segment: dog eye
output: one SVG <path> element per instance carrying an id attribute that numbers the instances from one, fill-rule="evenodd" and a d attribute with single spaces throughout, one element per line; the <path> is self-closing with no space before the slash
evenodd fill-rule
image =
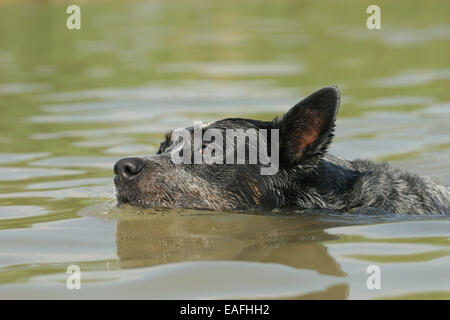
<path id="1" fill-rule="evenodd" d="M 209 145 L 203 144 L 202 143 L 202 147 L 198 150 L 203 154 L 205 150 L 208 146 Z"/>

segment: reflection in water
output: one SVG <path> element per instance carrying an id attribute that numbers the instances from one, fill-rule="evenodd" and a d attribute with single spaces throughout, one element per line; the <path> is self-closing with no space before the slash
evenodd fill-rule
<path id="1" fill-rule="evenodd" d="M 346 275 L 328 253 L 327 248 L 320 242 L 337 239 L 323 230 L 338 223 L 325 222 L 315 216 L 286 216 L 215 213 L 201 213 L 185 210 L 180 212 L 161 213 L 157 211 L 147 216 L 131 215 L 120 218 L 117 223 L 116 234 L 117 251 L 122 268 L 130 268 L 143 267 L 188 261 L 239 261 L 281 264 L 295 268 L 313 270 L 321 274 L 342 277 Z M 325 291 L 295 298 L 333 298 L 342 299 L 347 297 L 348 289 L 347 285 L 333 285 Z M 318 276 L 316 285 L 320 287 L 321 280 Z M 215 288 L 220 296 L 221 289 Z M 256 267 L 254 273 L 260 273 Z M 201 273 L 197 275 L 201 281 Z M 305 278 L 304 285 L 308 283 Z"/>
<path id="2" fill-rule="evenodd" d="M 326 223 L 313 216 L 302 216 L 281 217 L 262 215 L 234 214 L 199 214 L 194 212 L 186 214 L 154 214 L 147 217 L 136 217 L 118 220 L 116 232 L 117 251 L 123 268 L 148 266 L 181 261 L 219 260 L 254 261 L 273 263 L 278 263 L 296 268 L 317 270 L 319 273 L 337 276 L 345 275 L 320 242 L 337 238 L 324 232 L 325 228 L 331 227 L 332 223 Z"/>
<path id="3" fill-rule="evenodd" d="M 338 239 L 323 230 L 342 223 L 324 221 L 320 217 L 311 215 L 301 216 L 286 216 L 237 214 L 206 212 L 198 212 L 187 210 L 166 213 L 146 210 L 146 216 L 132 214 L 119 218 L 116 229 L 117 251 L 122 268 L 144 267 L 188 261 L 241 261 L 244 269 L 246 262 L 273 263 L 292 267 L 301 270 L 313 270 L 321 274 L 342 278 L 346 275 L 321 242 Z M 309 299 L 322 298 L 343 299 L 347 297 L 349 290 L 346 284 L 330 284 L 328 278 L 323 279 L 316 276 L 316 286 L 307 294 L 295 295 L 295 298 L 305 298 Z M 308 280 L 299 273 L 300 292 L 308 287 Z M 258 296 L 255 283 L 247 282 L 247 291 L 252 287 L 254 297 Z M 204 276 L 199 273 L 194 275 L 199 283 L 204 283 Z M 211 288 L 220 297 L 223 288 Z M 265 269 L 260 267 L 255 267 L 254 273 L 257 275 Z M 235 288 L 236 292 L 245 289 L 237 284 Z M 290 292 L 286 286 L 285 292 Z M 237 264 L 237 271 L 241 270 Z"/>

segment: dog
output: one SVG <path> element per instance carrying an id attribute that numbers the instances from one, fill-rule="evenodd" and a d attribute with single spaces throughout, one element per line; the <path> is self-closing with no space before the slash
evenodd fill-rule
<path id="1" fill-rule="evenodd" d="M 270 154 L 275 154 L 272 141 L 278 143 L 278 167 L 275 174 L 265 175 L 260 172 L 267 164 L 245 162 L 240 164 L 214 163 L 174 163 L 173 156 L 175 149 L 181 155 L 179 144 L 180 137 L 175 137 L 174 131 L 168 132 L 156 155 L 142 157 L 124 158 L 114 165 L 117 205 L 126 204 L 141 207 L 184 208 L 224 211 L 323 209 L 329 209 L 341 212 L 352 212 L 361 208 L 375 208 L 397 214 L 414 214 L 425 215 L 450 213 L 450 188 L 439 185 L 427 178 L 393 168 L 388 164 L 362 160 L 349 161 L 326 153 L 334 135 L 335 121 L 340 102 L 340 92 L 336 85 L 321 89 L 298 103 L 285 114 L 270 121 L 236 118 L 230 118 L 202 124 L 200 128 L 201 134 L 210 129 L 225 134 L 230 129 L 243 131 L 254 130 L 278 131 L 278 142 L 273 138 L 264 146 Z M 194 154 L 203 153 L 210 145 L 203 143 L 200 150 L 191 149 Z M 195 128 L 187 127 L 186 131 L 193 137 Z M 249 138 L 245 143 L 246 150 L 253 146 Z"/>

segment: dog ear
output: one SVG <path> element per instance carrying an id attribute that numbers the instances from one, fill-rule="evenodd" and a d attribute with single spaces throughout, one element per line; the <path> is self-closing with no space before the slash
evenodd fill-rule
<path id="1" fill-rule="evenodd" d="M 302 100 L 289 110 L 282 118 L 274 120 L 274 127 L 279 129 L 280 149 L 280 160 L 286 165 L 300 165 L 305 169 L 310 169 L 315 167 L 317 163 L 324 155 L 333 137 L 336 116 L 340 101 L 340 96 L 339 89 L 335 86 L 332 86 L 323 88 Z"/>

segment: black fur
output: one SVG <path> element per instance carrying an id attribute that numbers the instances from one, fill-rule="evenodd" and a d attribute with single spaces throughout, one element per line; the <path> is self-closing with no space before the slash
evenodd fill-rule
<path id="1" fill-rule="evenodd" d="M 218 210 L 283 209 L 316 209 L 325 208 L 345 212 L 368 207 L 382 209 L 392 213 L 419 214 L 450 214 L 450 192 L 448 187 L 440 186 L 426 178 L 392 168 L 386 163 L 376 163 L 365 160 L 349 161 L 327 154 L 327 149 L 333 137 L 335 121 L 340 99 L 339 90 L 335 86 L 324 88 L 301 101 L 283 116 L 272 121 L 263 121 L 235 118 L 220 120 L 204 126 L 203 130 L 214 128 L 223 132 L 227 129 L 280 129 L 280 169 L 275 175 L 260 175 L 262 165 L 254 164 L 233 165 L 221 164 L 183 164 L 175 165 L 171 160 L 170 154 L 175 144 L 169 131 L 157 154 L 149 157 L 127 159 L 119 161 L 115 167 L 118 204 L 125 203 L 143 207 L 177 207 Z"/>

